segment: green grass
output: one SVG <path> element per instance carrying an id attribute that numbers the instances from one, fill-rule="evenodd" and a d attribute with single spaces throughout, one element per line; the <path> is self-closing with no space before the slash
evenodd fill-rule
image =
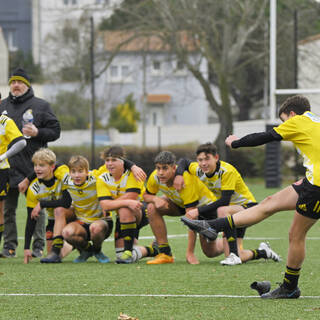
<path id="1" fill-rule="evenodd" d="M 201 265 L 188 265 L 185 261 L 186 237 L 177 237 L 170 239 L 176 262 L 171 265 L 148 266 L 145 259 L 134 265 L 99 264 L 92 258 L 85 264 L 73 264 L 72 260 L 77 256 L 76 252 L 71 253 L 60 265 L 41 265 L 38 259 L 33 259 L 29 265 L 23 265 L 23 239 L 18 248 L 18 258 L 0 260 L 0 319 L 117 319 L 120 312 L 143 319 L 296 319 L 318 319 L 320 315 L 320 307 L 318 299 L 312 299 L 311 296 L 320 296 L 318 268 L 320 261 L 318 246 L 319 226 L 315 225 L 308 235 L 306 262 L 303 267 L 299 285 L 303 296 L 310 297 L 291 301 L 287 300 L 266 301 L 252 296 L 259 296 L 249 286 L 252 281 L 270 280 L 274 289 L 277 282 L 282 280 L 285 267 L 285 261 L 288 245 L 287 235 L 293 213 L 286 212 L 277 214 L 263 222 L 247 230 L 245 248 L 257 248 L 262 239 L 268 239 L 272 247 L 283 257 L 284 261 L 277 263 L 262 260 L 254 261 L 239 266 L 223 267 L 219 264 L 223 256 L 212 259 L 204 257 L 198 243 L 196 252 Z M 168 234 L 173 235 L 186 235 L 187 229 L 175 218 L 167 217 Z M 265 189 L 262 183 L 255 183 L 249 184 L 258 201 L 277 190 Z M 18 214 L 19 237 L 23 237 L 23 232 L 26 214 L 22 197 Z M 113 242 L 104 242 L 103 251 L 114 261 Z M 150 228 L 146 226 L 141 233 L 142 237 L 152 236 Z M 149 244 L 151 239 L 142 239 L 139 244 Z M 222 297 L 217 295 L 237 296 L 239 297 Z"/>

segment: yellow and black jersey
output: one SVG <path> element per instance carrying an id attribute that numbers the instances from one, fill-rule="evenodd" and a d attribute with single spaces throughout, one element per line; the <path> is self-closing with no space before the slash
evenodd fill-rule
<path id="1" fill-rule="evenodd" d="M 115 180 L 108 170 L 106 168 L 106 171 L 98 177 L 97 182 L 97 191 L 99 200 L 110 199 L 116 199 L 128 192 L 134 192 L 139 194 L 139 199 L 142 200 L 142 197 L 145 190 L 144 183 L 140 181 L 137 181 L 133 174 L 130 170 L 125 170 L 119 180 Z"/>
<path id="2" fill-rule="evenodd" d="M 29 186 L 27 193 L 26 201 L 27 207 L 33 208 L 37 205 L 40 200 L 55 200 L 59 199 L 62 195 L 62 188 L 63 182 L 67 177 L 69 172 L 69 168 L 65 165 L 61 165 L 56 167 L 54 171 L 54 177 L 48 181 L 40 180 L 37 178 L 32 181 Z M 45 208 L 48 215 L 49 219 L 54 219 L 54 208 Z"/>
<path id="3" fill-rule="evenodd" d="M 190 163 L 188 170 L 191 174 L 199 177 L 209 189 L 215 195 L 217 199 L 220 199 L 222 195 L 222 191 L 233 191 L 230 201 L 230 205 L 245 205 L 249 203 L 255 203 L 256 201 L 254 197 L 245 183 L 242 178 L 240 174 L 235 167 L 228 163 L 223 161 L 218 161 L 216 170 L 211 176 L 207 176 L 200 168 L 198 163 L 194 162 Z"/>
<path id="4" fill-rule="evenodd" d="M 0 115 L 0 154 L 2 154 L 6 152 L 8 148 L 9 145 L 15 140 L 21 139 L 24 137 L 23 136 L 21 132 L 18 128 L 13 120 L 5 115 L 1 114 L 3 115 Z M 4 159 L 6 160 L 0 162 L 0 169 L 6 169 L 10 167 L 7 159 Z"/>
<path id="5" fill-rule="evenodd" d="M 72 206 L 74 207 L 74 211 L 78 219 L 84 222 L 89 224 L 103 217 L 102 209 L 101 208 L 97 197 L 96 178 L 92 172 L 89 172 L 87 180 L 81 186 L 75 185 L 73 181 L 69 175 L 64 179 L 63 183 L 62 190 L 67 190 L 72 198 Z"/>
<path id="6" fill-rule="evenodd" d="M 156 195 L 160 190 L 168 198 L 178 206 L 182 208 L 199 207 L 213 202 L 217 200 L 213 193 L 195 176 L 187 172 L 183 172 L 184 183 L 185 187 L 180 191 L 178 192 L 173 186 L 169 187 L 165 184 L 161 183 L 157 176 L 157 172 L 155 169 L 148 179 L 146 188 L 148 193 Z"/>
<path id="7" fill-rule="evenodd" d="M 320 186 L 320 156 L 319 158 L 320 150 L 320 117 L 309 111 L 308 111 L 301 115 L 297 115 L 289 119 L 277 127 L 273 128 L 284 140 L 293 142 L 297 150 L 302 156 L 304 160 L 303 164 L 306 168 L 306 177 L 311 184 L 318 186 Z"/>

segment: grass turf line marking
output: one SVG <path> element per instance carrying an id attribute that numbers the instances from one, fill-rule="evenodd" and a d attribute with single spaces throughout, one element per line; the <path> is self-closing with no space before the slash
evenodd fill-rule
<path id="1" fill-rule="evenodd" d="M 260 298 L 260 296 L 252 296 L 230 295 L 184 295 L 166 294 L 168 295 L 162 294 L 89 294 L 83 293 L 85 294 L 69 293 L 0 293 L 0 296 L 9 296 L 24 297 L 28 296 L 33 297 L 50 296 L 55 297 L 155 297 L 164 298 L 162 297 L 169 298 L 234 298 L 243 299 Z M 299 300 L 300 299 L 319 299 L 320 296 L 300 296 Z"/>

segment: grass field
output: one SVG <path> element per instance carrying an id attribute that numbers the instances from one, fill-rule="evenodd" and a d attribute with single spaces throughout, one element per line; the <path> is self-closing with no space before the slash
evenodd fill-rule
<path id="1" fill-rule="evenodd" d="M 176 262 L 171 265 L 150 266 L 145 264 L 145 259 L 134 265 L 117 265 L 112 262 L 103 266 L 92 258 L 85 264 L 73 264 L 72 260 L 76 257 L 77 253 L 73 252 L 59 265 L 42 265 L 37 258 L 27 265 L 23 265 L 23 231 L 25 220 L 24 204 L 21 200 L 18 216 L 20 244 L 18 248 L 18 258 L 0 259 L 0 319 L 117 319 L 121 312 L 141 320 L 150 319 L 279 319 L 320 319 L 320 276 L 318 269 L 320 258 L 318 253 L 319 233 L 319 225 L 315 225 L 308 235 L 307 256 L 300 279 L 302 297 L 297 300 L 262 300 L 254 290 L 250 289 L 250 283 L 254 281 L 269 280 L 272 284 L 272 289 L 277 286 L 276 282 L 282 281 L 288 244 L 287 236 L 293 212 L 279 213 L 258 225 L 247 230 L 245 248 L 257 248 L 261 240 L 268 240 L 274 250 L 278 252 L 284 259 L 280 264 L 272 261 L 259 260 L 232 267 L 224 267 L 219 264 L 223 257 L 211 259 L 204 257 L 198 243 L 197 254 L 201 265 L 189 265 L 185 262 L 186 236 L 187 230 L 180 222 L 178 218 L 170 218 L 166 220 L 171 244 Z M 265 190 L 262 184 L 250 184 L 251 189 L 259 200 L 275 191 L 274 189 Z M 140 244 L 150 244 L 152 234 L 149 227 L 145 227 L 141 234 Z M 114 261 L 113 243 L 109 241 L 104 244 L 103 251 Z"/>

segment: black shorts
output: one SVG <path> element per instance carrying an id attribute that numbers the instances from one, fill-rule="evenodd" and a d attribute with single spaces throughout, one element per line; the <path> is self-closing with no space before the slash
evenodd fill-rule
<path id="1" fill-rule="evenodd" d="M 0 201 L 4 200 L 7 195 L 9 188 L 9 169 L 0 169 Z"/>
<path id="2" fill-rule="evenodd" d="M 143 204 L 141 211 L 142 209 L 142 215 L 140 223 L 137 225 L 137 229 L 135 237 L 137 240 L 139 237 L 139 231 L 145 226 L 149 224 L 149 222 L 147 214 L 147 204 L 146 202 L 142 202 Z M 114 233 L 115 240 L 122 238 L 120 224 L 119 216 L 117 214 L 116 219 L 116 220 L 115 235 Z"/>
<path id="3" fill-rule="evenodd" d="M 99 220 L 104 220 L 108 225 L 108 229 L 105 235 L 105 238 L 103 239 L 107 239 L 110 235 L 113 229 L 113 221 L 109 218 L 104 217 Z M 87 236 L 88 241 L 91 240 L 90 227 L 91 224 L 82 222 L 83 221 L 77 220 L 76 222 L 78 223 L 86 230 Z"/>
<path id="4" fill-rule="evenodd" d="M 305 178 L 304 178 L 302 183 L 298 185 L 294 184 L 292 186 L 298 194 L 298 200 L 296 204 L 296 211 L 303 216 L 308 217 L 314 219 L 320 219 L 320 187 L 313 185 Z"/>

